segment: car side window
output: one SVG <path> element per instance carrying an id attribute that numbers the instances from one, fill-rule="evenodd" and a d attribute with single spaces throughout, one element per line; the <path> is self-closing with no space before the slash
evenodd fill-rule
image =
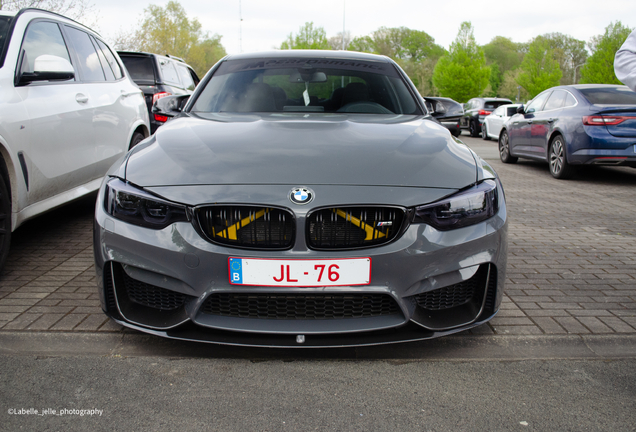
<path id="1" fill-rule="evenodd" d="M 160 59 L 159 63 L 164 83 L 173 85 L 180 86 L 179 77 L 175 68 L 172 61 L 168 60 Z"/>
<path id="2" fill-rule="evenodd" d="M 99 59 L 98 55 L 94 46 L 90 39 L 89 35 L 85 32 L 74 28 L 66 26 L 66 29 L 79 58 L 83 81 L 107 81 Z"/>
<path id="3" fill-rule="evenodd" d="M 541 109 L 544 103 L 547 98 L 551 93 L 552 92 L 544 92 L 536 97 L 534 100 L 532 100 L 525 111 L 527 115 L 528 114 L 535 112 L 541 111 Z"/>
<path id="4" fill-rule="evenodd" d="M 123 74 L 121 68 L 114 55 L 107 45 L 97 38 L 96 41 L 98 48 L 98 53 L 102 52 L 101 53 L 100 58 L 107 63 L 103 65 L 104 70 L 110 69 L 112 73 L 115 80 L 117 80 L 123 77 Z"/>
<path id="5" fill-rule="evenodd" d="M 179 64 L 175 64 L 180 77 L 183 87 L 187 90 L 193 91 L 195 87 L 195 84 L 190 73 L 188 69 L 185 65 Z"/>
<path id="6" fill-rule="evenodd" d="M 574 96 L 573 96 L 568 92 L 566 92 L 566 98 L 564 107 L 569 107 L 573 106 L 577 104 L 577 101 Z"/>
<path id="7" fill-rule="evenodd" d="M 52 55 L 63 58 L 72 63 L 70 59 L 69 53 L 60 29 L 57 23 L 46 21 L 37 21 L 30 24 L 27 30 L 22 47 L 25 52 L 21 67 L 21 72 L 33 72 L 35 59 L 43 55 Z"/>
<path id="8" fill-rule="evenodd" d="M 503 109 L 501 107 L 496 109 L 492 112 L 491 116 L 492 115 L 499 116 L 502 116 Z"/>
<path id="9" fill-rule="evenodd" d="M 545 111 L 558 109 L 562 108 L 566 98 L 567 93 L 562 90 L 554 90 L 548 99 L 543 110 Z"/>

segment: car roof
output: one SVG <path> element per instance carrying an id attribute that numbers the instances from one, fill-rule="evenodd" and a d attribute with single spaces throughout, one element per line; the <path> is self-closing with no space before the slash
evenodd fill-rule
<path id="1" fill-rule="evenodd" d="M 251 59 L 274 58 L 330 58 L 337 59 L 360 60 L 373 61 L 387 63 L 392 63 L 392 60 L 385 56 L 375 54 L 363 53 L 352 51 L 315 50 L 275 50 L 269 51 L 235 54 L 226 56 L 224 60 L 238 60 Z"/>

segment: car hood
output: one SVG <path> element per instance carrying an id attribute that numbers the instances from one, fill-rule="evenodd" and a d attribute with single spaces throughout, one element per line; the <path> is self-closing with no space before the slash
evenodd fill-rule
<path id="1" fill-rule="evenodd" d="M 139 186 L 274 184 L 299 185 L 336 185 L 429 187 L 459 189 L 475 182 L 477 169 L 472 153 L 465 145 L 451 137 L 447 130 L 433 121 L 413 116 L 347 115 L 286 114 L 252 115 L 207 114 L 207 118 L 185 117 L 175 119 L 158 129 L 152 138 L 134 149 L 127 160 L 126 179 Z"/>

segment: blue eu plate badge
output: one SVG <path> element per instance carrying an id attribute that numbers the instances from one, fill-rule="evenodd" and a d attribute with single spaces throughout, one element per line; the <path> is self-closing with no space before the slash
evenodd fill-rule
<path id="1" fill-rule="evenodd" d="M 230 282 L 233 284 L 242 284 L 243 282 L 242 259 L 238 258 L 230 258 L 229 262 L 230 274 Z"/>

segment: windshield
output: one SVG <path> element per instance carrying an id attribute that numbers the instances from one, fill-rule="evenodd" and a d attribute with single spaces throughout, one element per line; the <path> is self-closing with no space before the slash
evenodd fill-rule
<path id="1" fill-rule="evenodd" d="M 621 105 L 625 104 L 632 105 L 636 105 L 636 92 L 632 91 L 626 86 L 616 86 L 618 87 L 600 88 L 580 88 L 578 89 L 588 100 L 591 104 L 610 105 L 618 104 Z"/>
<path id="2" fill-rule="evenodd" d="M 9 16 L 0 16 L 0 54 L 3 52 L 5 44 L 8 38 L 8 33 L 11 21 L 13 17 Z"/>
<path id="3" fill-rule="evenodd" d="M 241 113 L 304 112 L 389 114 L 421 114 L 419 107 L 395 67 L 391 63 L 338 59 L 279 58 L 274 59 L 231 60 L 222 63 L 191 108 L 193 112 L 237 112 Z"/>

